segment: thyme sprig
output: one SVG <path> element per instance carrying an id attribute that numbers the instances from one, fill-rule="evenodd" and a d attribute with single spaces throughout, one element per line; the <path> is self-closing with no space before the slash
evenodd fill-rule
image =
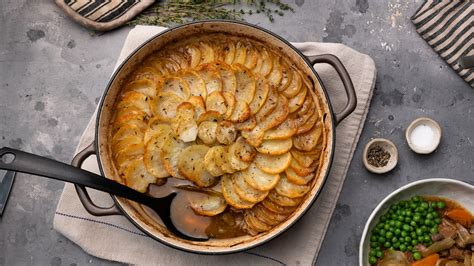
<path id="1" fill-rule="evenodd" d="M 139 15 L 129 22 L 130 25 L 135 25 L 142 24 L 149 25 L 172 26 L 198 20 L 211 19 L 219 19 L 244 20 L 243 15 L 264 14 L 272 23 L 275 15 L 283 16 L 286 11 L 294 12 L 293 8 L 287 4 L 283 3 L 279 0 L 169 0 L 167 1 L 159 1 L 153 4 Z"/>

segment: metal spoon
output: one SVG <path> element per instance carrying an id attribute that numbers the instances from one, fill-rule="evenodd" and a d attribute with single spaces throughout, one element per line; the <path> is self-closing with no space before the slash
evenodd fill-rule
<path id="1" fill-rule="evenodd" d="M 166 197 L 160 198 L 151 197 L 111 180 L 82 169 L 50 159 L 22 151 L 5 147 L 0 149 L 0 169 L 9 170 L 31 174 L 77 184 L 105 192 L 134 201 L 147 206 L 154 210 L 159 216 L 168 230 L 177 236 L 184 239 L 194 241 L 207 241 L 207 238 L 197 238 L 189 236 L 177 229 L 173 223 L 170 214 L 171 203 L 177 193 L 172 193 Z"/>

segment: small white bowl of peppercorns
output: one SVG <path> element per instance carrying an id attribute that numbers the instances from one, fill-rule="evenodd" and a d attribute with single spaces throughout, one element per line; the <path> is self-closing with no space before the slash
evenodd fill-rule
<path id="1" fill-rule="evenodd" d="M 363 156 L 363 161 L 365 166 L 369 171 L 373 173 L 380 174 L 386 173 L 394 169 L 397 164 L 398 160 L 398 151 L 394 143 L 387 139 L 381 138 L 373 139 L 367 143 L 364 149 Z"/>

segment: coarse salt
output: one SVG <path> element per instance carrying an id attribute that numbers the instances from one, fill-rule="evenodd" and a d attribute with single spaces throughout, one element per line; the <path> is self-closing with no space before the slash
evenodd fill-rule
<path id="1" fill-rule="evenodd" d="M 432 148 L 432 147 L 434 143 L 435 133 L 431 127 L 424 124 L 420 124 L 413 129 L 410 136 L 410 139 L 413 145 L 414 145 L 421 149 L 427 149 Z"/>

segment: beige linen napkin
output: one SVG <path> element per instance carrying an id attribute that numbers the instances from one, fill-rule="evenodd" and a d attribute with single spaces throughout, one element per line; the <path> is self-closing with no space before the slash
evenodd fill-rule
<path id="1" fill-rule="evenodd" d="M 341 44 L 307 42 L 293 44 L 307 56 L 327 53 L 337 55 L 346 67 L 355 86 L 358 102 L 356 110 L 347 118 L 337 126 L 335 155 L 330 175 L 319 197 L 309 211 L 290 229 L 278 237 L 263 245 L 248 251 L 234 254 L 217 256 L 199 255 L 176 250 L 154 240 L 143 233 L 122 216 L 96 217 L 87 213 L 81 204 L 72 184 L 66 184 L 57 208 L 54 220 L 54 228 L 93 256 L 109 260 L 142 265 L 252 265 L 256 264 L 275 265 L 283 264 L 294 265 L 309 265 L 314 263 L 340 192 L 366 117 L 372 95 L 376 74 L 374 61 L 368 56 Z M 315 66 L 330 94 L 336 110 L 344 105 L 346 98 L 344 90 L 336 72 L 326 64 Z M 148 26 L 139 26 L 130 31 L 119 58 L 117 65 L 139 45 L 152 36 L 163 30 L 163 28 Z M 94 136 L 95 114 L 85 131 L 77 150 L 79 150 L 92 143 Z M 113 202 L 109 194 L 92 191 L 92 197 L 95 202 L 103 206 L 110 206 Z M 96 157 L 92 156 L 85 161 L 83 168 L 98 172 Z"/>

